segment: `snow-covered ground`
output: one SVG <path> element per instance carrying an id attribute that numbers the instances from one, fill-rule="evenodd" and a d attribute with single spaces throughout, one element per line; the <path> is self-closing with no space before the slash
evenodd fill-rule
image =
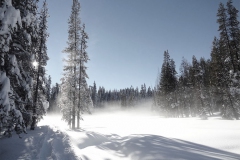
<path id="1" fill-rule="evenodd" d="M 54 115 L 48 115 L 40 123 L 38 128 L 34 131 L 28 131 L 28 135 L 22 134 L 23 139 L 19 139 L 15 134 L 12 138 L 4 138 L 0 139 L 0 159 L 3 160 L 27 159 L 31 160 L 35 159 L 48 160 L 54 159 L 65 160 L 77 159 L 88 160 L 163 160 L 169 159 L 194 160 L 206 160 L 211 159 L 215 160 L 219 159 L 226 160 L 240 160 L 240 121 L 223 120 L 217 116 L 209 118 L 209 120 L 201 120 L 198 118 L 162 118 L 158 115 L 147 110 L 133 111 L 120 111 L 96 112 L 91 115 L 84 115 L 84 121 L 81 121 L 81 130 L 70 130 L 66 123 L 62 122 L 60 116 Z"/>

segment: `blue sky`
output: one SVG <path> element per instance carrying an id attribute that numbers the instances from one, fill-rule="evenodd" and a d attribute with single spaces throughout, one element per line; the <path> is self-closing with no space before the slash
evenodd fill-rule
<path id="1" fill-rule="evenodd" d="M 175 60 L 176 66 L 176 70 L 179 71 L 180 64 L 183 56 L 190 62 L 194 54 L 198 59 L 201 57 L 209 58 L 212 44 L 214 36 L 218 36 L 217 11 L 220 2 L 226 4 L 227 0 L 130 0 L 80 0 L 81 6 L 81 22 L 86 24 L 86 31 L 89 35 L 88 47 L 87 51 L 91 60 L 87 65 L 89 67 L 87 72 L 89 76 L 88 84 L 91 85 L 96 81 L 97 86 L 103 86 L 107 89 L 120 89 L 132 86 L 139 87 L 144 83 L 148 86 L 155 86 L 158 70 L 160 70 L 163 60 L 163 54 L 165 50 L 169 51 L 171 57 Z M 70 15 L 72 2 L 71 0 L 49 0 L 48 4 L 50 16 L 48 20 L 50 36 L 47 43 L 48 47 L 48 54 L 50 59 L 46 68 L 51 76 L 53 84 L 59 83 L 63 72 L 62 70 L 63 64 L 62 60 L 64 55 L 63 51 L 67 45 L 68 31 L 68 19 Z M 233 0 L 235 7 L 240 10 L 240 0 Z"/>

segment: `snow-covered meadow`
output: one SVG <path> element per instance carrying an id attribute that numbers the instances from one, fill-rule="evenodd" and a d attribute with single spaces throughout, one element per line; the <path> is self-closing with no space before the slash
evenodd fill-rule
<path id="1" fill-rule="evenodd" d="M 148 109 L 130 110 L 123 111 L 114 109 L 108 111 L 97 111 L 90 115 L 84 115 L 84 121 L 81 121 L 81 130 L 70 130 L 66 123 L 61 121 L 61 115 L 47 115 L 44 119 L 34 131 L 29 131 L 28 134 L 22 134 L 22 140 L 15 135 L 11 138 L 2 138 L 0 142 L 0 160 L 17 159 L 57 159 L 61 160 L 70 159 L 95 160 L 162 160 L 169 159 L 206 160 L 211 159 L 236 160 L 240 160 L 240 121 L 224 120 L 217 116 L 210 117 L 208 120 L 200 120 L 200 118 L 164 118 L 153 112 Z"/>

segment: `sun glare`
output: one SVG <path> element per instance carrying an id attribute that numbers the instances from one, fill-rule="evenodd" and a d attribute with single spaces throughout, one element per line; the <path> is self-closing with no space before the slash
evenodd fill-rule
<path id="1" fill-rule="evenodd" d="M 34 67 L 37 67 L 38 66 L 38 62 L 36 61 L 35 61 L 32 63 Z"/>

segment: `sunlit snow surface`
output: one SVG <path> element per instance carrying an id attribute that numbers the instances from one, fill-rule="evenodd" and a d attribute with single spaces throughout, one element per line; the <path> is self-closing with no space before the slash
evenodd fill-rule
<path id="1" fill-rule="evenodd" d="M 116 111 L 112 110 L 108 111 L 95 112 L 91 115 L 84 115 L 84 121 L 81 121 L 81 130 L 70 130 L 66 123 L 62 122 L 60 116 L 47 115 L 39 125 L 43 128 L 49 126 L 48 133 L 45 133 L 44 142 L 38 142 L 42 147 L 35 157 L 38 159 L 71 159 L 94 160 L 162 160 L 171 159 L 202 160 L 214 159 L 231 160 L 240 160 L 240 121 L 223 120 L 217 116 L 209 118 L 209 120 L 201 120 L 198 118 L 163 118 L 156 114 L 145 109 L 136 111 Z M 0 158 L 1 154 L 2 145 L 0 146 Z M 34 136 L 42 136 L 40 134 Z"/>

